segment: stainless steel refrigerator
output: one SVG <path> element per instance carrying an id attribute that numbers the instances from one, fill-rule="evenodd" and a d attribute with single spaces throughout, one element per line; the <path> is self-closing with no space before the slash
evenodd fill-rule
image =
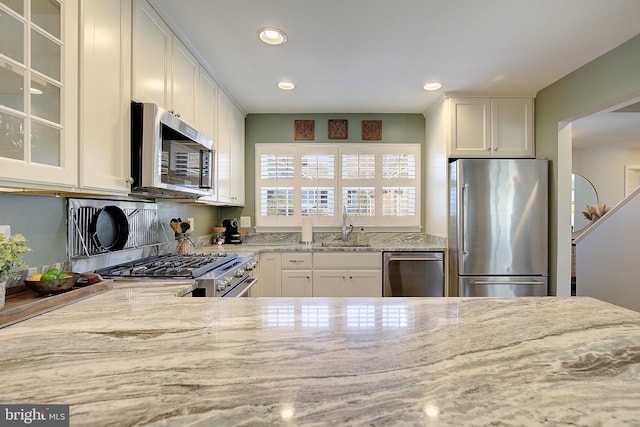
<path id="1" fill-rule="evenodd" d="M 460 296 L 546 296 L 548 292 L 548 161 L 533 159 L 460 159 L 449 164 L 450 189 L 449 194 L 449 262 L 450 294 L 455 293 Z"/>

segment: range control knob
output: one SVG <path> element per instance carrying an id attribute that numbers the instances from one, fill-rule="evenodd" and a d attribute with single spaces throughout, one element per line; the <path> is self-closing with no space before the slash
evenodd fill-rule
<path id="1" fill-rule="evenodd" d="M 235 276 L 238 277 L 242 277 L 244 274 L 245 270 L 244 269 L 240 269 L 236 271 Z"/>
<path id="2" fill-rule="evenodd" d="M 222 280 L 217 283 L 216 288 L 219 291 L 221 291 L 225 289 L 226 287 L 226 281 L 222 281 Z"/>

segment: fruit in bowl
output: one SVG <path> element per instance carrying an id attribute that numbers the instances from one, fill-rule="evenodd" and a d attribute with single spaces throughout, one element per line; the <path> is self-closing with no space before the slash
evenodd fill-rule
<path id="1" fill-rule="evenodd" d="M 26 286 L 33 291 L 43 294 L 53 294 L 66 291 L 72 288 L 80 277 L 78 273 L 60 271 L 59 269 L 53 268 L 43 273 L 37 273 L 29 277 L 25 282 Z"/>

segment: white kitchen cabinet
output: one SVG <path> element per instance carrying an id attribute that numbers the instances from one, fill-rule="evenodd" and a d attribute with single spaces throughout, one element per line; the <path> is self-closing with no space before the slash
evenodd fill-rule
<path id="1" fill-rule="evenodd" d="M 214 161 L 216 161 L 218 153 L 217 130 L 217 121 L 218 117 L 217 110 L 217 106 L 218 86 L 213 78 L 212 79 L 204 69 L 200 66 L 198 90 L 198 105 L 197 105 L 195 126 L 198 130 L 213 140 L 215 153 Z M 197 201 L 209 204 L 217 204 L 218 200 L 218 194 L 217 175 L 214 170 L 212 195 L 208 196 L 202 197 Z"/>
<path id="2" fill-rule="evenodd" d="M 450 114 L 450 128 L 449 157 L 461 158 L 468 157 L 534 157 L 534 142 L 533 135 L 534 129 L 533 98 L 497 98 L 463 97 L 461 98 L 450 98 L 449 102 Z"/>
<path id="3" fill-rule="evenodd" d="M 308 252 L 292 252 L 282 254 L 282 266 L 281 295 L 284 297 L 308 297 L 312 296 L 312 279 L 313 275 L 312 268 L 312 253 Z"/>
<path id="4" fill-rule="evenodd" d="M 132 57 L 132 97 L 137 101 L 155 103 L 166 109 L 171 109 L 171 89 L 170 85 L 171 77 L 172 32 L 163 20 L 145 0 L 134 0 L 133 5 Z"/>
<path id="5" fill-rule="evenodd" d="M 282 269 L 282 258 L 280 253 L 264 253 L 259 256 L 258 262 L 259 264 L 259 281 L 257 286 L 259 287 L 259 295 L 256 291 L 257 296 L 252 293 L 252 296 L 271 297 L 281 297 Z"/>
<path id="6" fill-rule="evenodd" d="M 312 297 L 312 270 L 283 270 L 282 275 L 282 292 L 281 296 L 286 297 Z"/>
<path id="7" fill-rule="evenodd" d="M 378 252 L 357 252 L 353 253 L 343 252 L 321 252 L 313 254 L 313 296 L 336 297 L 340 296 L 355 297 L 382 297 L 382 255 Z"/>
<path id="8" fill-rule="evenodd" d="M 179 39 L 175 35 L 172 36 L 171 75 L 171 110 L 184 121 L 195 127 L 198 98 L 197 86 L 199 81 L 199 63 L 195 57 Z"/>
<path id="9" fill-rule="evenodd" d="M 215 147 L 217 128 L 217 104 L 218 86 L 214 79 L 200 66 L 199 74 L 198 93 L 198 103 L 196 112 L 195 127 L 201 132 L 214 141 Z"/>
<path id="10" fill-rule="evenodd" d="M 239 206 L 244 206 L 244 116 L 231 101 L 223 91 L 219 91 L 217 110 L 218 114 L 217 125 L 218 129 L 217 142 L 217 165 L 218 201 L 223 204 Z"/>
<path id="11" fill-rule="evenodd" d="M 132 96 L 135 101 L 156 103 L 163 108 L 172 112 L 191 125 L 195 125 L 198 100 L 199 63 L 195 57 L 151 6 L 145 0 L 135 0 L 133 4 L 132 59 Z"/>
<path id="12" fill-rule="evenodd" d="M 130 190 L 130 123 L 131 71 L 131 0 L 82 0 L 80 7 L 80 39 L 79 138 L 79 184 L 82 189 L 127 194 Z"/>
<path id="13" fill-rule="evenodd" d="M 0 185 L 60 189 L 77 187 L 78 172 L 78 0 L 69 0 L 62 2 L 24 2 L 31 7 L 12 8 L 10 12 L 2 12 L 3 39 L 0 50 L 4 56 L 0 61 L 0 68 L 3 72 L 0 81 L 0 121 L 3 125 L 3 131 L 0 137 Z"/>

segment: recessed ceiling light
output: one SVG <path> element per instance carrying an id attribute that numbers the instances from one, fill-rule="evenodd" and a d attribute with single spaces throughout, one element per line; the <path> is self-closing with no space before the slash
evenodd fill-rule
<path id="1" fill-rule="evenodd" d="M 291 82 L 283 81 L 282 81 L 277 84 L 278 88 L 279 88 L 283 90 L 292 90 L 295 88 L 295 84 Z"/>
<path id="2" fill-rule="evenodd" d="M 258 30 L 258 38 L 265 43 L 272 45 L 277 45 L 282 44 L 286 42 L 287 38 L 286 34 L 281 30 L 277 28 L 271 27 L 266 27 Z"/>
<path id="3" fill-rule="evenodd" d="M 426 83 L 423 88 L 428 91 L 434 91 L 440 89 L 442 86 L 443 85 L 439 82 L 435 81 L 431 81 Z"/>

